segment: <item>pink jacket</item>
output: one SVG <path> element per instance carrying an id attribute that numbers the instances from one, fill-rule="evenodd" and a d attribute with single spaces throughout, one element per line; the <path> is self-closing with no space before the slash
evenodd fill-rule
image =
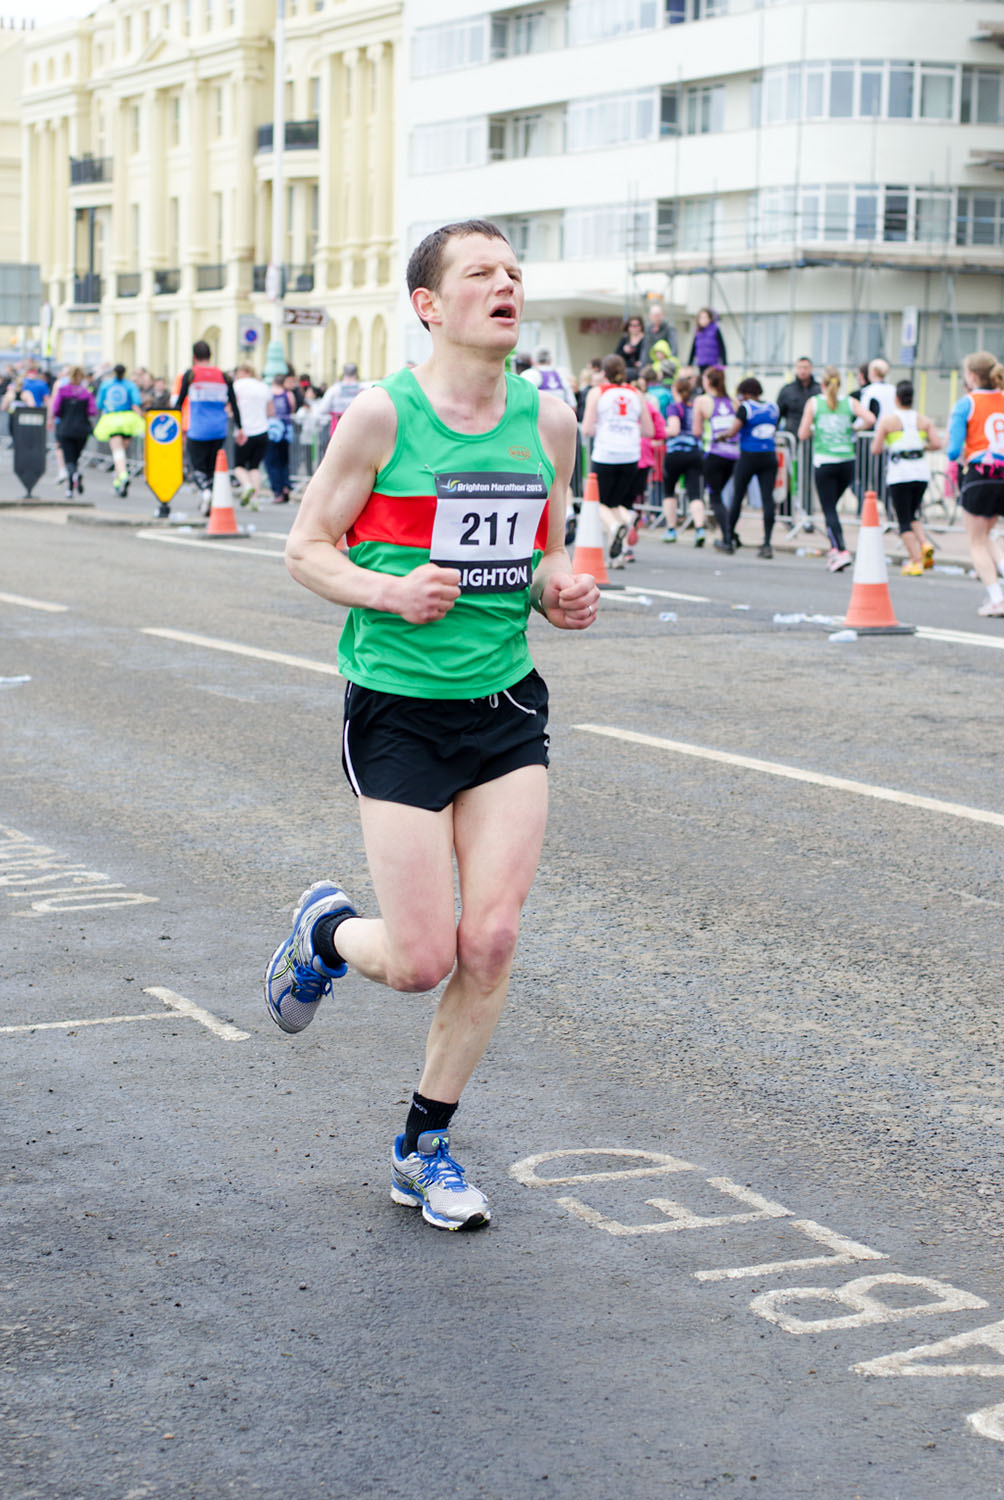
<path id="1" fill-rule="evenodd" d="M 666 437 L 666 424 L 658 405 L 645 397 L 646 403 L 652 416 L 655 441 L 664 441 Z M 652 444 L 653 440 L 642 434 L 639 464 L 639 468 L 648 469 L 653 467 L 653 451 Z"/>

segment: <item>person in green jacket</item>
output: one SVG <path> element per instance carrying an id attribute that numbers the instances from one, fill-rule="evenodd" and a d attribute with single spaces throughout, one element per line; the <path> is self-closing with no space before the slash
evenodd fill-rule
<path id="1" fill-rule="evenodd" d="M 838 572 L 854 561 L 846 546 L 837 507 L 840 499 L 853 482 L 855 463 L 855 419 L 860 419 L 865 430 L 874 426 L 875 416 L 854 397 L 840 396 L 841 375 L 834 366 L 828 366 L 824 373 L 821 393 L 806 401 L 798 429 L 800 442 L 812 437 L 814 478 L 831 545 L 827 565 L 829 571 Z"/>

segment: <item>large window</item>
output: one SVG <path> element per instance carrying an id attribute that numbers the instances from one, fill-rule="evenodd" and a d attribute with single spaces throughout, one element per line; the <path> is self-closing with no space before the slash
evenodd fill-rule
<path id="1" fill-rule="evenodd" d="M 487 158 L 487 118 L 482 116 L 442 122 L 416 127 L 411 136 L 411 171 L 417 175 L 483 165 Z"/>
<path id="2" fill-rule="evenodd" d="M 504 232 L 519 261 L 556 260 L 560 257 L 561 217 L 559 213 L 496 216 L 491 220 Z"/>
<path id="3" fill-rule="evenodd" d="M 783 367 L 787 362 L 788 315 L 783 313 L 746 314 L 743 320 L 743 340 L 745 347 L 745 357 L 748 363 L 760 367 Z"/>
<path id="4" fill-rule="evenodd" d="M 812 316 L 811 356 L 815 364 L 846 367 L 864 362 L 883 354 L 885 346 L 884 317 L 878 312 L 817 313 Z"/>
<path id="5" fill-rule="evenodd" d="M 654 88 L 630 93 L 614 94 L 573 101 L 568 104 L 566 119 L 566 149 L 570 152 L 590 150 L 654 138 L 657 130 L 657 94 Z"/>
<path id="6" fill-rule="evenodd" d="M 502 59 L 545 50 L 549 43 L 548 12 L 540 7 L 491 16 L 490 50 L 492 59 Z"/>
<path id="7" fill-rule="evenodd" d="M 560 121 L 557 133 L 552 129 L 553 123 L 542 112 L 536 111 L 493 117 L 489 121 L 489 159 L 493 161 L 520 159 L 548 154 L 555 150 L 554 134 L 560 134 Z"/>
<path id="8" fill-rule="evenodd" d="M 599 258 L 631 258 L 651 251 L 652 235 L 653 203 L 648 202 L 634 205 L 614 205 L 567 209 L 564 214 L 564 235 L 563 254 L 566 259 Z"/>
<path id="9" fill-rule="evenodd" d="M 952 318 L 942 316 L 937 356 L 938 364 L 946 368 L 957 367 L 967 354 L 980 350 L 988 350 L 1000 358 L 1004 351 L 1004 318 L 997 316 Z"/>
<path id="10" fill-rule="evenodd" d="M 805 184 L 796 189 L 781 187 L 764 189 L 750 199 L 748 234 L 753 243 L 869 242 L 974 245 L 999 245 L 1004 243 L 1004 223 L 1001 195 L 903 184 Z"/>
<path id="11" fill-rule="evenodd" d="M 414 76 L 425 76 L 481 63 L 486 60 L 488 41 L 488 16 L 482 15 L 457 22 L 453 22 L 417 29 L 412 40 L 412 72 Z"/>
<path id="12" fill-rule="evenodd" d="M 751 84 L 751 121 L 754 126 L 799 120 L 873 118 L 998 124 L 1002 116 L 1004 70 L 925 62 L 864 60 L 832 61 L 785 64 L 768 68 Z"/>
<path id="13" fill-rule="evenodd" d="M 655 29 L 659 23 L 659 0 L 569 0 L 568 13 L 568 36 L 570 45 L 586 44 L 633 32 Z"/>

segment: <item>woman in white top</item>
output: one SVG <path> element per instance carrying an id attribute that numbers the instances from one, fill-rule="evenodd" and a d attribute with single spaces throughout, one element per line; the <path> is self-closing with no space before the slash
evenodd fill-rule
<path id="1" fill-rule="evenodd" d="M 654 427 L 651 414 L 642 395 L 626 382 L 625 361 L 617 354 L 607 356 L 603 362 L 604 383 L 589 389 L 582 424 L 583 433 L 592 439 L 592 468 L 597 477 L 601 515 L 610 537 L 610 561 L 617 564 L 632 522 L 637 494 L 637 478 L 642 436 L 653 437 Z"/>
<path id="2" fill-rule="evenodd" d="M 241 504 L 257 509 L 257 498 L 261 485 L 261 465 L 268 439 L 267 434 L 268 422 L 273 413 L 273 406 L 268 385 L 256 376 L 253 367 L 241 364 L 235 372 L 234 389 L 241 415 L 245 442 L 236 445 L 234 471 L 241 488 Z"/>
<path id="3" fill-rule="evenodd" d="M 913 410 L 914 389 L 911 381 L 903 380 L 896 385 L 894 410 L 880 417 L 873 436 L 871 450 L 875 457 L 885 451 L 888 460 L 886 493 L 888 502 L 893 507 L 908 557 L 901 571 L 908 576 L 919 576 L 933 566 L 934 547 L 924 531 L 919 512 L 931 474 L 927 453 L 942 446 L 930 418 Z"/>

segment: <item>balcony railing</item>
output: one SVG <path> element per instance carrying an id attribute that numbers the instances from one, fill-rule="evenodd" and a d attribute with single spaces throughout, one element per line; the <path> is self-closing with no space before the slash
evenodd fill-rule
<path id="1" fill-rule="evenodd" d="M 153 274 L 154 288 L 154 295 L 174 294 L 180 290 L 181 278 L 180 268 L 171 268 L 169 269 L 155 270 Z"/>
<path id="2" fill-rule="evenodd" d="M 113 159 L 108 157 L 95 157 L 87 155 L 79 158 L 70 157 L 70 185 L 74 186 L 83 184 L 111 182 L 113 173 Z"/>
<path id="3" fill-rule="evenodd" d="M 304 150 L 317 149 L 319 144 L 319 119 L 306 120 L 285 122 L 284 141 L 286 150 Z M 258 127 L 256 134 L 256 148 L 257 152 L 272 151 L 274 142 L 273 122 Z"/>
<path id="4" fill-rule="evenodd" d="M 118 273 L 116 281 L 117 296 L 120 298 L 137 297 L 141 290 L 141 273 Z"/>
<path id="5" fill-rule="evenodd" d="M 199 265 L 196 269 L 196 291 L 215 291 L 222 290 L 226 283 L 226 266 L 222 264 Z"/>
<path id="6" fill-rule="evenodd" d="M 98 274 L 89 273 L 82 275 L 75 275 L 73 282 L 73 300 L 75 306 L 100 304 L 102 291 L 102 279 Z"/>
<path id="7" fill-rule="evenodd" d="M 286 291 L 296 293 L 309 292 L 313 291 L 315 277 L 313 265 L 303 265 L 301 266 L 293 266 L 287 269 Z"/>

